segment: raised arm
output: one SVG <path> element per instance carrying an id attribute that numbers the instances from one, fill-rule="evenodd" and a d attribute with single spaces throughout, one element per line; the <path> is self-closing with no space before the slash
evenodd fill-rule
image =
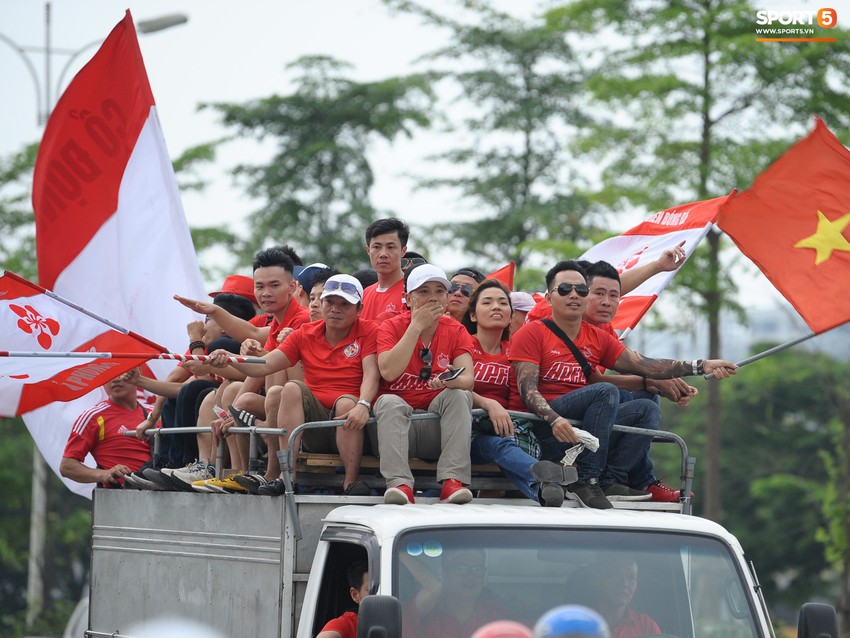
<path id="1" fill-rule="evenodd" d="M 666 379 L 689 376 L 694 376 L 713 373 L 716 379 L 723 379 L 735 374 L 737 367 L 735 363 L 723 360 L 681 360 L 659 359 L 647 357 L 636 351 L 626 348 L 618 358 L 613 368 L 618 372 L 643 376 L 656 379 Z"/>
<path id="2" fill-rule="evenodd" d="M 174 295 L 174 299 L 191 310 L 214 318 L 221 328 L 231 337 L 241 342 L 246 339 L 251 338 L 264 343 L 268 336 L 268 328 L 255 326 L 249 322 L 233 315 L 223 308 L 212 303 L 185 298 L 179 295 Z"/>
<path id="3" fill-rule="evenodd" d="M 653 276 L 661 272 L 667 272 L 678 269 L 685 261 L 686 254 L 683 248 L 685 241 L 684 240 L 674 248 L 664 251 L 658 259 L 648 263 L 646 265 L 627 270 L 620 274 L 621 286 L 621 295 L 626 295 L 635 289 L 648 279 Z"/>

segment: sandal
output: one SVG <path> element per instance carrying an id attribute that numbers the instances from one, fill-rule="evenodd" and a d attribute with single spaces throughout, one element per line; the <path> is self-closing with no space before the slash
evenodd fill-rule
<path id="1" fill-rule="evenodd" d="M 244 427 L 253 427 L 256 421 L 256 416 L 249 412 L 244 410 L 240 410 L 231 405 L 227 408 L 234 420 Z"/>

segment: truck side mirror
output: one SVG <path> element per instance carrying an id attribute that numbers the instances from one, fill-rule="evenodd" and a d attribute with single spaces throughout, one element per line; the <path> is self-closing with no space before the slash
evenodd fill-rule
<path id="1" fill-rule="evenodd" d="M 357 638 L 401 638 L 401 604 L 395 597 L 383 595 L 371 595 L 363 598 L 359 605 L 357 628 Z"/>
<path id="2" fill-rule="evenodd" d="M 837 616 L 834 608 L 826 603 L 804 603 L 800 610 L 798 622 L 798 638 L 838 638 Z"/>

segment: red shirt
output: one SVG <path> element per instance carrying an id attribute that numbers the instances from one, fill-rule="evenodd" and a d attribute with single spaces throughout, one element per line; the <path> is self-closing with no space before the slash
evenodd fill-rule
<path id="1" fill-rule="evenodd" d="M 83 461 L 90 452 L 100 468 L 108 469 L 118 464 L 126 465 L 133 471 L 137 470 L 145 463 L 151 459 L 150 444 L 134 437 L 124 437 L 123 432 L 133 430 L 145 419 L 145 412 L 138 403 L 133 411 L 105 400 L 88 409 L 79 416 L 73 426 L 62 457 Z"/>
<path id="2" fill-rule="evenodd" d="M 404 280 L 403 278 L 385 290 L 378 290 L 378 282 L 364 289 L 360 318 L 374 320 L 378 320 L 380 315 L 387 313 L 393 315 L 404 311 L 405 307 L 402 299 L 404 292 Z"/>
<path id="3" fill-rule="evenodd" d="M 273 315 L 266 313 L 255 315 L 255 316 L 248 320 L 249 323 L 257 327 L 267 327 L 272 323 L 274 319 Z"/>
<path id="4" fill-rule="evenodd" d="M 551 307 L 545 298 L 537 302 L 537 304 L 526 314 L 525 323 L 529 323 L 536 320 L 553 317 Z"/>
<path id="5" fill-rule="evenodd" d="M 432 356 L 432 376 L 442 373 L 460 354 L 472 352 L 472 338 L 462 324 L 443 314 L 439 319 L 438 326 L 429 346 Z M 397 394 L 415 409 L 426 409 L 441 390 L 430 389 L 418 376 L 425 364 L 418 355 L 425 345 L 418 339 L 413 355 L 406 368 L 398 378 L 390 382 L 381 379 L 380 392 L 384 394 Z M 377 350 L 378 354 L 392 349 L 401 339 L 411 322 L 411 314 L 407 312 L 379 324 L 377 336 Z"/>
<path id="6" fill-rule="evenodd" d="M 428 615 L 417 622 L 418 613 L 415 608 L 415 603 L 404 610 L 402 635 L 406 638 L 468 638 L 479 628 L 487 623 L 508 618 L 510 612 L 501 602 L 491 599 L 479 599 L 474 606 L 473 612 L 469 620 L 462 624 L 446 609 L 444 601 L 440 601 L 437 605 Z"/>
<path id="7" fill-rule="evenodd" d="M 301 361 L 304 369 L 304 380 L 321 404 L 330 409 L 335 401 L 343 394 L 359 396 L 363 375 L 362 361 L 367 356 L 376 354 L 376 343 L 377 323 L 370 321 L 364 321 L 358 317 L 347 336 L 334 347 L 325 339 L 325 322 L 321 320 L 303 325 L 290 334 L 278 347 L 293 365 Z"/>
<path id="8" fill-rule="evenodd" d="M 497 354 L 490 354 L 483 351 L 477 338 L 473 335 L 473 348 L 472 353 L 474 364 L 474 389 L 476 393 L 486 398 L 495 400 L 504 407 L 508 406 L 510 391 L 510 379 L 511 365 L 509 359 L 509 353 L 510 341 L 501 341 L 501 351 Z"/>
<path id="9" fill-rule="evenodd" d="M 539 367 L 538 389 L 543 397 L 548 401 L 585 386 L 587 382 L 580 366 L 562 340 L 551 331 L 540 320 L 524 325 L 512 336 L 509 360 L 536 363 Z M 600 365 L 608 368 L 612 368 L 625 348 L 615 337 L 586 322 L 582 322 L 578 337 L 572 340 L 594 369 Z M 529 411 L 520 397 L 515 377 L 512 372 L 510 410 Z"/>
<path id="10" fill-rule="evenodd" d="M 273 351 L 280 345 L 277 339 L 280 332 L 286 327 L 297 328 L 304 324 L 309 323 L 309 310 L 305 307 L 301 306 L 293 297 L 279 323 L 276 318 L 272 320 L 268 337 L 264 347 L 267 352 Z"/>
<path id="11" fill-rule="evenodd" d="M 332 631 L 339 633 L 342 638 L 356 638 L 357 628 L 358 614 L 352 611 L 348 611 L 341 616 L 331 620 L 322 628 L 321 632 Z"/>
<path id="12" fill-rule="evenodd" d="M 612 628 L 612 638 L 633 638 L 637 636 L 662 634 L 661 629 L 654 620 L 645 614 L 635 611 L 631 609 L 627 609 L 626 618 L 619 624 Z"/>

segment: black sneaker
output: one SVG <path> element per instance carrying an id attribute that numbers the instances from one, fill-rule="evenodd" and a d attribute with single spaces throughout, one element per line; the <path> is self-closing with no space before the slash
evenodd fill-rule
<path id="1" fill-rule="evenodd" d="M 557 508 L 561 507 L 564 501 L 564 488 L 560 484 L 549 482 L 543 482 L 538 491 L 538 501 L 541 506 L 546 507 L 553 507 Z"/>
<path id="2" fill-rule="evenodd" d="M 577 501 L 582 507 L 597 509 L 610 509 L 614 507 L 603 492 L 599 484 L 598 479 L 593 478 L 586 483 L 576 483 L 570 484 L 567 488 L 567 496 L 573 500 Z"/>
<path id="3" fill-rule="evenodd" d="M 278 496 L 285 494 L 286 490 L 285 484 L 283 478 L 278 478 L 264 485 L 259 486 L 257 492 L 259 495 Z"/>
<path id="4" fill-rule="evenodd" d="M 371 496 L 371 491 L 368 485 L 363 481 L 358 480 L 348 485 L 344 490 L 344 494 L 348 496 Z"/>
<path id="5" fill-rule="evenodd" d="M 247 490 L 250 494 L 255 495 L 259 494 L 259 489 L 264 486 L 268 485 L 268 482 L 262 474 L 250 474 L 233 475 L 233 478 L 236 482 Z"/>
<path id="6" fill-rule="evenodd" d="M 643 501 L 650 500 L 652 496 L 651 492 L 634 489 L 622 484 L 616 483 L 612 483 L 602 487 L 603 494 L 611 501 Z"/>

